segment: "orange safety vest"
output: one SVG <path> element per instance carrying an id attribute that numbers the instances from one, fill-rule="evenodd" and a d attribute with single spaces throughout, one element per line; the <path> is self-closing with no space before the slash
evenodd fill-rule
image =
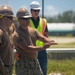
<path id="1" fill-rule="evenodd" d="M 39 24 L 37 28 L 35 28 L 35 27 L 31 19 L 30 20 L 30 27 L 34 28 L 38 30 L 43 36 L 46 28 L 47 23 L 46 25 L 46 19 L 40 18 Z M 38 40 L 36 42 L 36 46 L 43 46 L 44 44 L 44 43 Z"/>

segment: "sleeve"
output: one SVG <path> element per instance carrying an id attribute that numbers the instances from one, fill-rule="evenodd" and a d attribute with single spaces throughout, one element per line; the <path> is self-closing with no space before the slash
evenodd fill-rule
<path id="1" fill-rule="evenodd" d="M 43 19 L 44 23 L 42 24 L 44 25 L 43 28 L 44 32 L 43 30 L 43 35 L 46 37 L 48 37 L 48 31 L 47 24 L 47 20 L 45 19 Z"/>
<path id="2" fill-rule="evenodd" d="M 47 20 L 44 18 L 42 19 L 43 23 L 43 28 L 44 32 L 48 32 L 47 24 Z"/>

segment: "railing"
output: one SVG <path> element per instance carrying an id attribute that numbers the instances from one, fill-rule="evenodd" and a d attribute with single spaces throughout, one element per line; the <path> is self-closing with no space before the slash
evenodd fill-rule
<path id="1" fill-rule="evenodd" d="M 48 51 L 46 52 L 55 53 L 75 53 L 75 48 L 50 48 L 46 49 Z M 16 51 L 16 49 L 14 49 L 14 54 Z"/>
<path id="2" fill-rule="evenodd" d="M 54 53 L 75 53 L 75 48 L 49 48 L 48 47 L 47 52 Z"/>

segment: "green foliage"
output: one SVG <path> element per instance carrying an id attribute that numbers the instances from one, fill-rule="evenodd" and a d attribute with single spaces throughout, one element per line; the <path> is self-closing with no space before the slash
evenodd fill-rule
<path id="1" fill-rule="evenodd" d="M 50 73 L 58 73 L 58 72 L 63 74 L 66 75 L 75 75 L 75 60 L 74 59 L 70 60 L 66 59 L 67 60 L 48 60 L 48 69 L 47 71 L 48 75 Z"/>
<path id="2" fill-rule="evenodd" d="M 73 43 L 58 43 L 58 45 L 54 45 L 49 48 L 75 48 L 75 42 L 71 42 Z"/>
<path id="3" fill-rule="evenodd" d="M 68 35 L 66 36 L 49 36 L 50 39 L 52 39 L 58 43 L 58 45 L 53 45 L 49 47 L 51 48 L 75 48 L 75 37 L 71 36 L 72 35 Z M 60 41 L 60 42 L 59 43 L 59 41 Z"/>
<path id="4" fill-rule="evenodd" d="M 52 53 L 48 53 L 48 58 L 49 60 L 48 60 L 48 69 L 47 72 L 49 75 L 50 73 L 60 73 L 64 75 L 75 75 L 75 53 L 57 53 L 58 54 L 54 53 L 52 54 Z M 72 37 L 72 36 L 62 36 L 62 37 L 59 37 L 59 36 L 58 37 L 55 37 L 55 39 L 54 39 L 54 37 L 52 37 L 50 36 L 51 39 L 53 38 L 54 40 L 58 40 L 59 39 L 59 40 L 61 39 L 62 41 L 64 41 L 63 43 L 58 43 L 58 45 L 55 45 L 55 46 L 50 46 L 50 48 L 75 48 L 75 41 L 71 41 L 71 42 L 65 43 L 64 39 L 66 39 L 66 38 L 69 39 L 69 38 L 73 40 L 75 37 Z M 62 38 L 64 38 L 62 39 Z M 67 41 L 66 42 L 67 42 Z"/>
<path id="5" fill-rule="evenodd" d="M 71 22 L 75 23 L 75 12 L 71 10 L 67 11 L 66 11 L 61 14 L 59 14 L 56 16 L 50 17 L 46 17 L 46 18 L 49 23 L 54 22 L 59 23 L 57 22 L 62 22 L 65 23 L 66 22 L 73 23 Z"/>

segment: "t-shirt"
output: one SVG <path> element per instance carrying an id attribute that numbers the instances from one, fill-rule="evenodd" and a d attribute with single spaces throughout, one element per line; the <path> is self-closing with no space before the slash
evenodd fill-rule
<path id="1" fill-rule="evenodd" d="M 23 50 L 22 48 L 18 47 L 18 42 L 20 41 L 24 41 L 27 46 L 32 45 L 30 46 L 35 46 L 36 44 L 36 40 L 40 38 L 42 36 L 37 30 L 30 27 L 27 28 L 29 29 L 24 29 L 20 27 L 17 29 L 17 32 L 14 36 L 14 42 L 17 52 L 21 55 L 19 56 L 26 57 L 30 57 L 28 58 L 33 57 L 31 58 L 36 59 L 38 54 L 37 55 L 37 51 L 35 52 L 28 52 Z"/>
<path id="2" fill-rule="evenodd" d="M 12 55 L 13 54 L 11 48 L 11 46 L 8 34 L 4 31 L 5 30 L 0 29 L 0 56 L 5 66 L 6 65 L 12 65 L 13 64 L 12 59 L 13 58 Z"/>

